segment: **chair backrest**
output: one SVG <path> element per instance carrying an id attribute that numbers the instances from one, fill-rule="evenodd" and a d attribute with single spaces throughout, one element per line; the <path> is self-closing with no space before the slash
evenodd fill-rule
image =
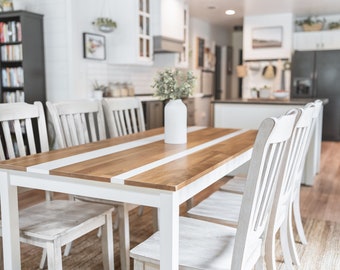
<path id="1" fill-rule="evenodd" d="M 1 138 L 0 149 L 0 159 L 2 160 L 25 156 L 28 155 L 37 153 L 37 142 L 39 142 L 40 150 L 42 152 L 49 151 L 49 146 L 44 111 L 42 104 L 38 101 L 33 104 L 23 103 L 0 103 L 0 117 L 1 129 L 0 134 Z M 33 128 L 37 126 L 37 129 Z"/>
<path id="2" fill-rule="evenodd" d="M 310 134 L 312 128 L 313 116 L 315 113 L 315 105 L 309 107 L 298 109 L 299 113 L 289 144 L 289 149 L 286 161 L 287 162 L 283 177 L 280 180 L 278 192 L 279 193 L 275 198 L 273 204 L 273 210 L 271 214 L 271 222 L 270 227 L 271 225 L 275 233 L 279 229 L 287 217 L 289 208 L 294 197 L 293 193 L 295 188 L 299 188 L 300 184 L 300 179 L 297 178 L 297 173 L 300 167 L 304 162 L 308 147 Z"/>
<path id="3" fill-rule="evenodd" d="M 320 113 L 322 109 L 322 102 L 321 100 L 317 100 L 314 102 L 309 103 L 303 108 L 306 110 L 311 110 L 313 111 L 311 117 L 311 121 L 306 140 L 304 144 L 304 148 L 301 148 L 299 163 L 296 164 L 295 170 L 295 186 L 293 191 L 295 195 L 292 196 L 294 197 L 299 191 L 300 187 L 302 178 L 304 171 L 305 163 L 307 155 L 309 148 L 314 140 L 312 139 L 316 134 L 316 129 L 318 128 L 318 124 Z M 319 139 L 321 140 L 321 136 Z"/>
<path id="4" fill-rule="evenodd" d="M 264 120 L 260 125 L 254 145 L 241 206 L 238 225 L 233 253 L 232 269 L 250 269 L 260 258 L 266 234 L 273 200 L 277 187 L 278 180 L 286 164 L 286 159 L 289 142 L 293 129 L 297 115 L 297 110 L 288 115 L 284 115 L 279 118 L 269 118 Z"/>
<path id="5" fill-rule="evenodd" d="M 47 100 L 46 104 L 49 111 L 55 132 L 57 143 L 59 148 L 64 148 L 96 141 L 106 139 L 106 134 L 104 118 L 101 102 L 92 100 L 75 100 L 71 101 L 52 103 Z"/>
<path id="6" fill-rule="evenodd" d="M 102 102 L 107 123 L 108 129 L 109 129 L 110 137 L 114 137 L 126 135 L 140 132 L 145 131 L 145 126 L 143 110 L 142 103 L 138 98 L 132 97 L 125 98 L 104 98 Z"/>

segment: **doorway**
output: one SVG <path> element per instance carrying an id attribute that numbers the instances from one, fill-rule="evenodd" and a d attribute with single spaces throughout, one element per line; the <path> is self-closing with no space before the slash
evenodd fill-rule
<path id="1" fill-rule="evenodd" d="M 215 84 L 214 89 L 214 99 L 216 100 L 220 100 L 221 98 L 222 91 L 221 84 L 221 63 L 222 53 L 221 46 L 216 45 L 215 48 L 215 60 L 216 58 L 215 65 L 215 76 L 214 80 Z"/>

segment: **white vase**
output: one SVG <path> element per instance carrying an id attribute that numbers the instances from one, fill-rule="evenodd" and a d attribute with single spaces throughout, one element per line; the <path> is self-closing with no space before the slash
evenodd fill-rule
<path id="1" fill-rule="evenodd" d="M 165 143 L 172 144 L 185 144 L 187 141 L 187 107 L 180 98 L 175 100 L 171 100 L 165 105 L 164 112 L 164 123 L 165 135 L 164 139 Z"/>

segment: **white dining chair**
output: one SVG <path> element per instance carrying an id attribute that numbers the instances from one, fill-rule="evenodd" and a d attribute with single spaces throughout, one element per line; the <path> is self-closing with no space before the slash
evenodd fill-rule
<path id="1" fill-rule="evenodd" d="M 247 181 L 240 211 L 240 221 L 236 228 L 187 217 L 179 217 L 179 269 L 251 269 L 255 266 L 262 267 L 264 262 L 263 253 L 264 243 L 273 200 L 285 167 L 288 143 L 295 123 L 296 113 L 277 118 L 269 118 L 263 121 L 259 129 L 255 142 L 251 159 L 248 177 L 255 181 Z M 159 269 L 160 251 L 160 236 L 159 231 L 130 251 L 130 255 L 134 260 L 134 269 Z"/>
<path id="2" fill-rule="evenodd" d="M 123 98 L 104 98 L 102 101 L 104 112 L 110 135 L 110 137 L 116 137 L 145 131 L 145 124 L 142 103 L 138 98 L 134 97 L 127 97 Z"/>
<path id="3" fill-rule="evenodd" d="M 312 103 L 308 103 L 304 108 L 314 107 L 312 118 L 312 123 L 309 132 L 307 140 L 305 144 L 305 148 L 301 152 L 301 157 L 300 162 L 296 165 L 295 178 L 295 185 L 293 189 L 292 201 L 291 206 L 289 213 L 288 220 L 288 239 L 290 246 L 290 250 L 292 253 L 293 260 L 296 265 L 300 265 L 295 246 L 294 242 L 293 227 L 293 217 L 294 215 L 295 226 L 300 240 L 302 244 L 306 245 L 307 241 L 303 227 L 300 209 L 300 193 L 301 183 L 303 176 L 305 167 L 305 163 L 306 157 L 314 135 L 316 133 L 316 129 L 318 129 L 319 119 L 323 104 L 321 100 L 317 100 Z"/>
<path id="4" fill-rule="evenodd" d="M 314 102 L 308 103 L 305 108 L 313 107 L 312 123 L 310 125 L 309 131 L 307 137 L 303 143 L 306 148 L 301 148 L 299 160 L 296 160 L 297 164 L 295 168 L 295 186 L 292 197 L 292 201 L 291 208 L 289 212 L 288 221 L 288 238 L 290 250 L 294 264 L 299 265 L 300 263 L 297 254 L 294 242 L 293 230 L 294 224 L 292 215 L 294 215 L 295 226 L 300 240 L 302 244 L 307 245 L 307 240 L 304 231 L 301 217 L 300 208 L 300 191 L 301 181 L 303 176 L 305 164 L 306 157 L 312 138 L 318 123 L 318 119 L 323 106 L 321 100 L 317 100 Z M 246 177 L 242 176 L 236 176 L 223 185 L 220 190 L 239 194 L 243 194 L 244 189 L 245 185 Z M 300 128 L 305 123 L 306 125 L 306 122 L 300 124 Z"/>
<path id="5" fill-rule="evenodd" d="M 145 131 L 145 124 L 143 108 L 141 100 L 136 97 L 121 97 L 119 98 L 104 98 L 102 101 L 103 108 L 107 126 L 109 131 L 109 135 L 111 138 L 116 137 L 132 134 Z M 155 228 L 157 228 L 156 214 L 154 213 L 153 217 L 154 217 L 153 223 Z M 143 206 L 139 206 L 138 215 L 142 215 L 143 211 Z"/>
<path id="6" fill-rule="evenodd" d="M 296 257 L 295 246 L 290 244 L 287 232 L 287 227 L 288 213 L 292 199 L 292 194 L 296 179 L 295 177 L 296 165 L 300 164 L 308 140 L 308 136 L 312 125 L 312 118 L 314 111 L 314 107 L 303 109 L 298 109 L 299 113 L 298 119 L 295 126 L 290 144 L 289 154 L 287 158 L 287 165 L 284 177 L 284 181 L 281 196 L 275 196 L 281 200 L 276 203 L 271 218 L 272 223 L 268 239 L 271 244 L 272 252 L 267 247 L 266 257 L 266 261 L 271 262 L 269 269 L 275 269 L 275 246 L 273 246 L 273 242 L 278 231 L 280 228 L 281 243 L 283 251 L 284 259 L 287 268 L 292 267 L 292 255 L 295 263 L 297 263 L 294 256 Z M 196 206 L 188 211 L 189 215 L 193 217 L 235 226 L 240 222 L 239 217 L 239 209 L 243 195 L 238 193 L 222 191 L 221 190 L 216 192 Z M 245 187 L 248 181 L 253 181 L 248 177 L 243 182 Z M 225 209 L 228 209 L 228 214 L 225 213 Z"/>
<path id="7" fill-rule="evenodd" d="M 275 242 L 276 235 L 280 230 L 280 237 L 281 245 L 286 267 L 292 269 L 292 262 L 298 266 L 299 262 L 295 246 L 290 240 L 289 230 L 290 228 L 290 221 L 292 206 L 294 199 L 294 193 L 296 189 L 300 189 L 301 179 L 297 178 L 297 171 L 302 164 L 304 164 L 305 154 L 307 152 L 309 140 L 309 135 L 312 128 L 313 118 L 315 111 L 315 105 L 303 109 L 299 109 L 300 115 L 294 129 L 290 143 L 290 148 L 289 155 L 287 158 L 287 167 L 283 181 L 284 183 L 280 189 L 280 195 L 274 198 L 273 209 L 270 220 L 265 253 L 266 253 L 266 265 L 268 269 L 276 269 Z"/>
<path id="8" fill-rule="evenodd" d="M 20 241 L 26 243 L 43 248 L 47 255 L 48 269 L 62 269 L 62 264 L 61 247 L 69 242 L 78 238 L 97 228 L 103 228 L 103 237 L 102 241 L 103 255 L 103 263 L 105 269 L 114 269 L 113 243 L 112 226 L 112 212 L 114 208 L 108 205 L 103 205 L 78 201 L 64 200 L 51 200 L 41 202 L 19 211 L 19 219 Z M 33 104 L 23 103 L 6 103 L 0 104 L 0 118 L 1 128 L 0 159 L 3 160 L 18 157 L 22 157 L 32 154 L 36 154 L 38 146 L 41 152 L 49 151 L 48 139 L 44 111 L 41 101 Z M 43 256 L 41 262 L 40 268 L 44 267 L 45 257 Z M 34 123 L 37 123 L 37 131 L 34 127 Z M 0 225 L 0 235 L 2 235 L 2 228 Z"/>
<path id="9" fill-rule="evenodd" d="M 243 194 L 245 185 L 246 175 L 240 174 L 242 175 L 237 175 L 228 180 L 228 182 L 221 186 L 220 189 L 221 190 L 239 194 Z M 321 100 L 317 100 L 314 102 L 309 103 L 304 107 L 307 107 L 311 105 L 311 104 L 315 104 L 316 108 L 316 111 L 314 115 L 313 120 L 311 132 L 311 136 L 313 134 L 317 125 L 317 120 L 319 116 L 319 114 L 322 108 L 322 102 Z"/>
<path id="10" fill-rule="evenodd" d="M 46 104 L 51 117 L 53 126 L 55 131 L 58 148 L 64 148 L 102 140 L 107 138 L 106 134 L 105 121 L 102 105 L 100 101 L 94 100 L 72 100 L 52 103 L 47 100 Z M 74 196 L 74 198 L 83 201 L 100 203 L 112 205 L 117 208 L 118 212 L 115 222 L 116 227 L 118 227 L 120 240 L 119 242 L 120 248 L 120 256 L 122 269 L 129 269 L 130 262 L 128 253 L 130 245 L 129 226 L 129 211 L 138 206 L 135 205 L 101 199 L 92 198 L 81 196 Z M 63 254 L 67 255 L 71 249 L 71 245 L 68 245 Z"/>

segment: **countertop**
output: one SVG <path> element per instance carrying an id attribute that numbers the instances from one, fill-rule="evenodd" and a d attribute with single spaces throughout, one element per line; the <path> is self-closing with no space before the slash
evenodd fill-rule
<path id="1" fill-rule="evenodd" d="M 264 104 L 269 104 L 274 105 L 272 104 L 281 105 L 303 105 L 316 100 L 316 98 L 304 99 L 263 99 L 259 98 L 255 99 L 244 99 L 238 98 L 240 99 L 229 99 L 217 100 L 213 100 L 212 103 L 224 103 L 229 104 L 227 103 L 234 104 L 261 104 L 266 105 Z M 323 102 L 323 104 L 327 104 L 329 99 L 325 98 L 320 100 L 324 101 Z"/>

